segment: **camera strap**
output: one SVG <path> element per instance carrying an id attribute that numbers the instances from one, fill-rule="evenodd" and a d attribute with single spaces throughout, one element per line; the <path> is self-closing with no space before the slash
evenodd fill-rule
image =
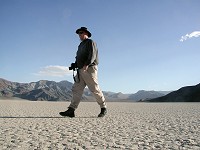
<path id="1" fill-rule="evenodd" d="M 73 72 L 73 76 L 74 82 L 79 82 L 80 82 L 80 78 L 79 75 L 80 77 L 79 73 L 79 69 L 76 70 L 77 72 L 77 77 L 78 77 L 77 79 L 74 73 L 75 71 L 74 69 Z M 76 80 L 78 79 L 78 81 Z"/>

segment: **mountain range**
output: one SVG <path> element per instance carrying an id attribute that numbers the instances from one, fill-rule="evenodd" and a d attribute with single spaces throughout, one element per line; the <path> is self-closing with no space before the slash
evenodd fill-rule
<path id="1" fill-rule="evenodd" d="M 16 97 L 24 99 L 33 100 L 33 101 L 40 100 L 56 101 L 60 101 L 66 99 L 68 99 L 73 96 L 72 95 L 71 91 L 72 83 L 65 81 L 58 82 L 58 83 L 53 81 L 41 80 L 37 82 L 25 83 L 20 83 L 8 81 L 4 79 L 0 79 L 0 96 L 9 97 Z"/>
<path id="2" fill-rule="evenodd" d="M 154 102 L 200 102 L 200 84 L 198 84 L 194 86 L 189 86 L 183 87 L 176 91 L 174 91 L 164 96 L 148 100 L 145 101 Z"/>
<path id="3" fill-rule="evenodd" d="M 72 93 L 71 89 L 73 84 L 70 82 L 66 81 L 54 82 L 56 81 L 41 80 L 37 82 L 25 83 L 12 82 L 4 79 L 0 78 L 0 98 L 11 98 L 15 97 L 34 101 L 68 101 L 73 98 L 72 97 Z M 141 90 L 134 94 L 124 94 L 120 92 L 118 93 L 113 92 L 103 91 L 104 97 L 105 95 L 106 100 L 111 101 L 134 101 L 132 102 L 141 101 L 146 99 L 150 99 L 164 96 L 169 93 L 171 92 L 167 91 L 147 91 Z M 86 87 L 85 89 L 82 98 L 84 100 L 91 101 L 89 100 L 94 100 L 94 98 L 91 93 Z"/>

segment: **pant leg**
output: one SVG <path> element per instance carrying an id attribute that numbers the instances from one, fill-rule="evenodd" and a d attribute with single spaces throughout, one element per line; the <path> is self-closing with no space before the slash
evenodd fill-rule
<path id="1" fill-rule="evenodd" d="M 73 96 L 70 104 L 69 107 L 76 109 L 78 106 L 82 97 L 83 92 L 85 87 L 86 87 L 86 84 L 81 75 L 80 73 L 79 78 L 79 82 L 75 82 L 73 85 L 72 90 L 72 94 Z M 77 76 L 76 77 L 77 79 Z"/>
<path id="2" fill-rule="evenodd" d="M 99 104 L 101 108 L 106 108 L 106 105 L 104 96 L 101 90 L 100 89 L 98 82 L 97 74 L 97 70 L 98 70 L 97 66 L 92 66 L 90 67 L 89 67 L 87 71 L 83 71 L 83 69 L 80 70 L 80 73 L 89 89 L 93 94 L 96 99 L 97 103 Z"/>

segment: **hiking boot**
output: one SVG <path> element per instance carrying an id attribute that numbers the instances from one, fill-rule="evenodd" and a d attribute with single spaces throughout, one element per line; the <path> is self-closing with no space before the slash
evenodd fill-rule
<path id="1" fill-rule="evenodd" d="M 97 116 L 100 117 L 104 117 L 106 115 L 107 111 L 107 109 L 105 108 L 101 108 L 101 111 L 99 115 Z"/>
<path id="2" fill-rule="evenodd" d="M 66 117 L 64 116 L 68 117 L 72 117 L 70 118 L 75 117 L 75 112 L 74 114 L 75 109 L 74 109 L 70 107 L 69 107 L 67 111 L 58 113 L 61 114 L 59 115 Z"/>

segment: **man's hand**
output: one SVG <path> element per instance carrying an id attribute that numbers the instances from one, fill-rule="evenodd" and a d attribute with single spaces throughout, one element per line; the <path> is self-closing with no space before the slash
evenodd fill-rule
<path id="1" fill-rule="evenodd" d="M 89 66 L 85 65 L 83 67 L 83 71 L 87 71 L 88 67 Z"/>

